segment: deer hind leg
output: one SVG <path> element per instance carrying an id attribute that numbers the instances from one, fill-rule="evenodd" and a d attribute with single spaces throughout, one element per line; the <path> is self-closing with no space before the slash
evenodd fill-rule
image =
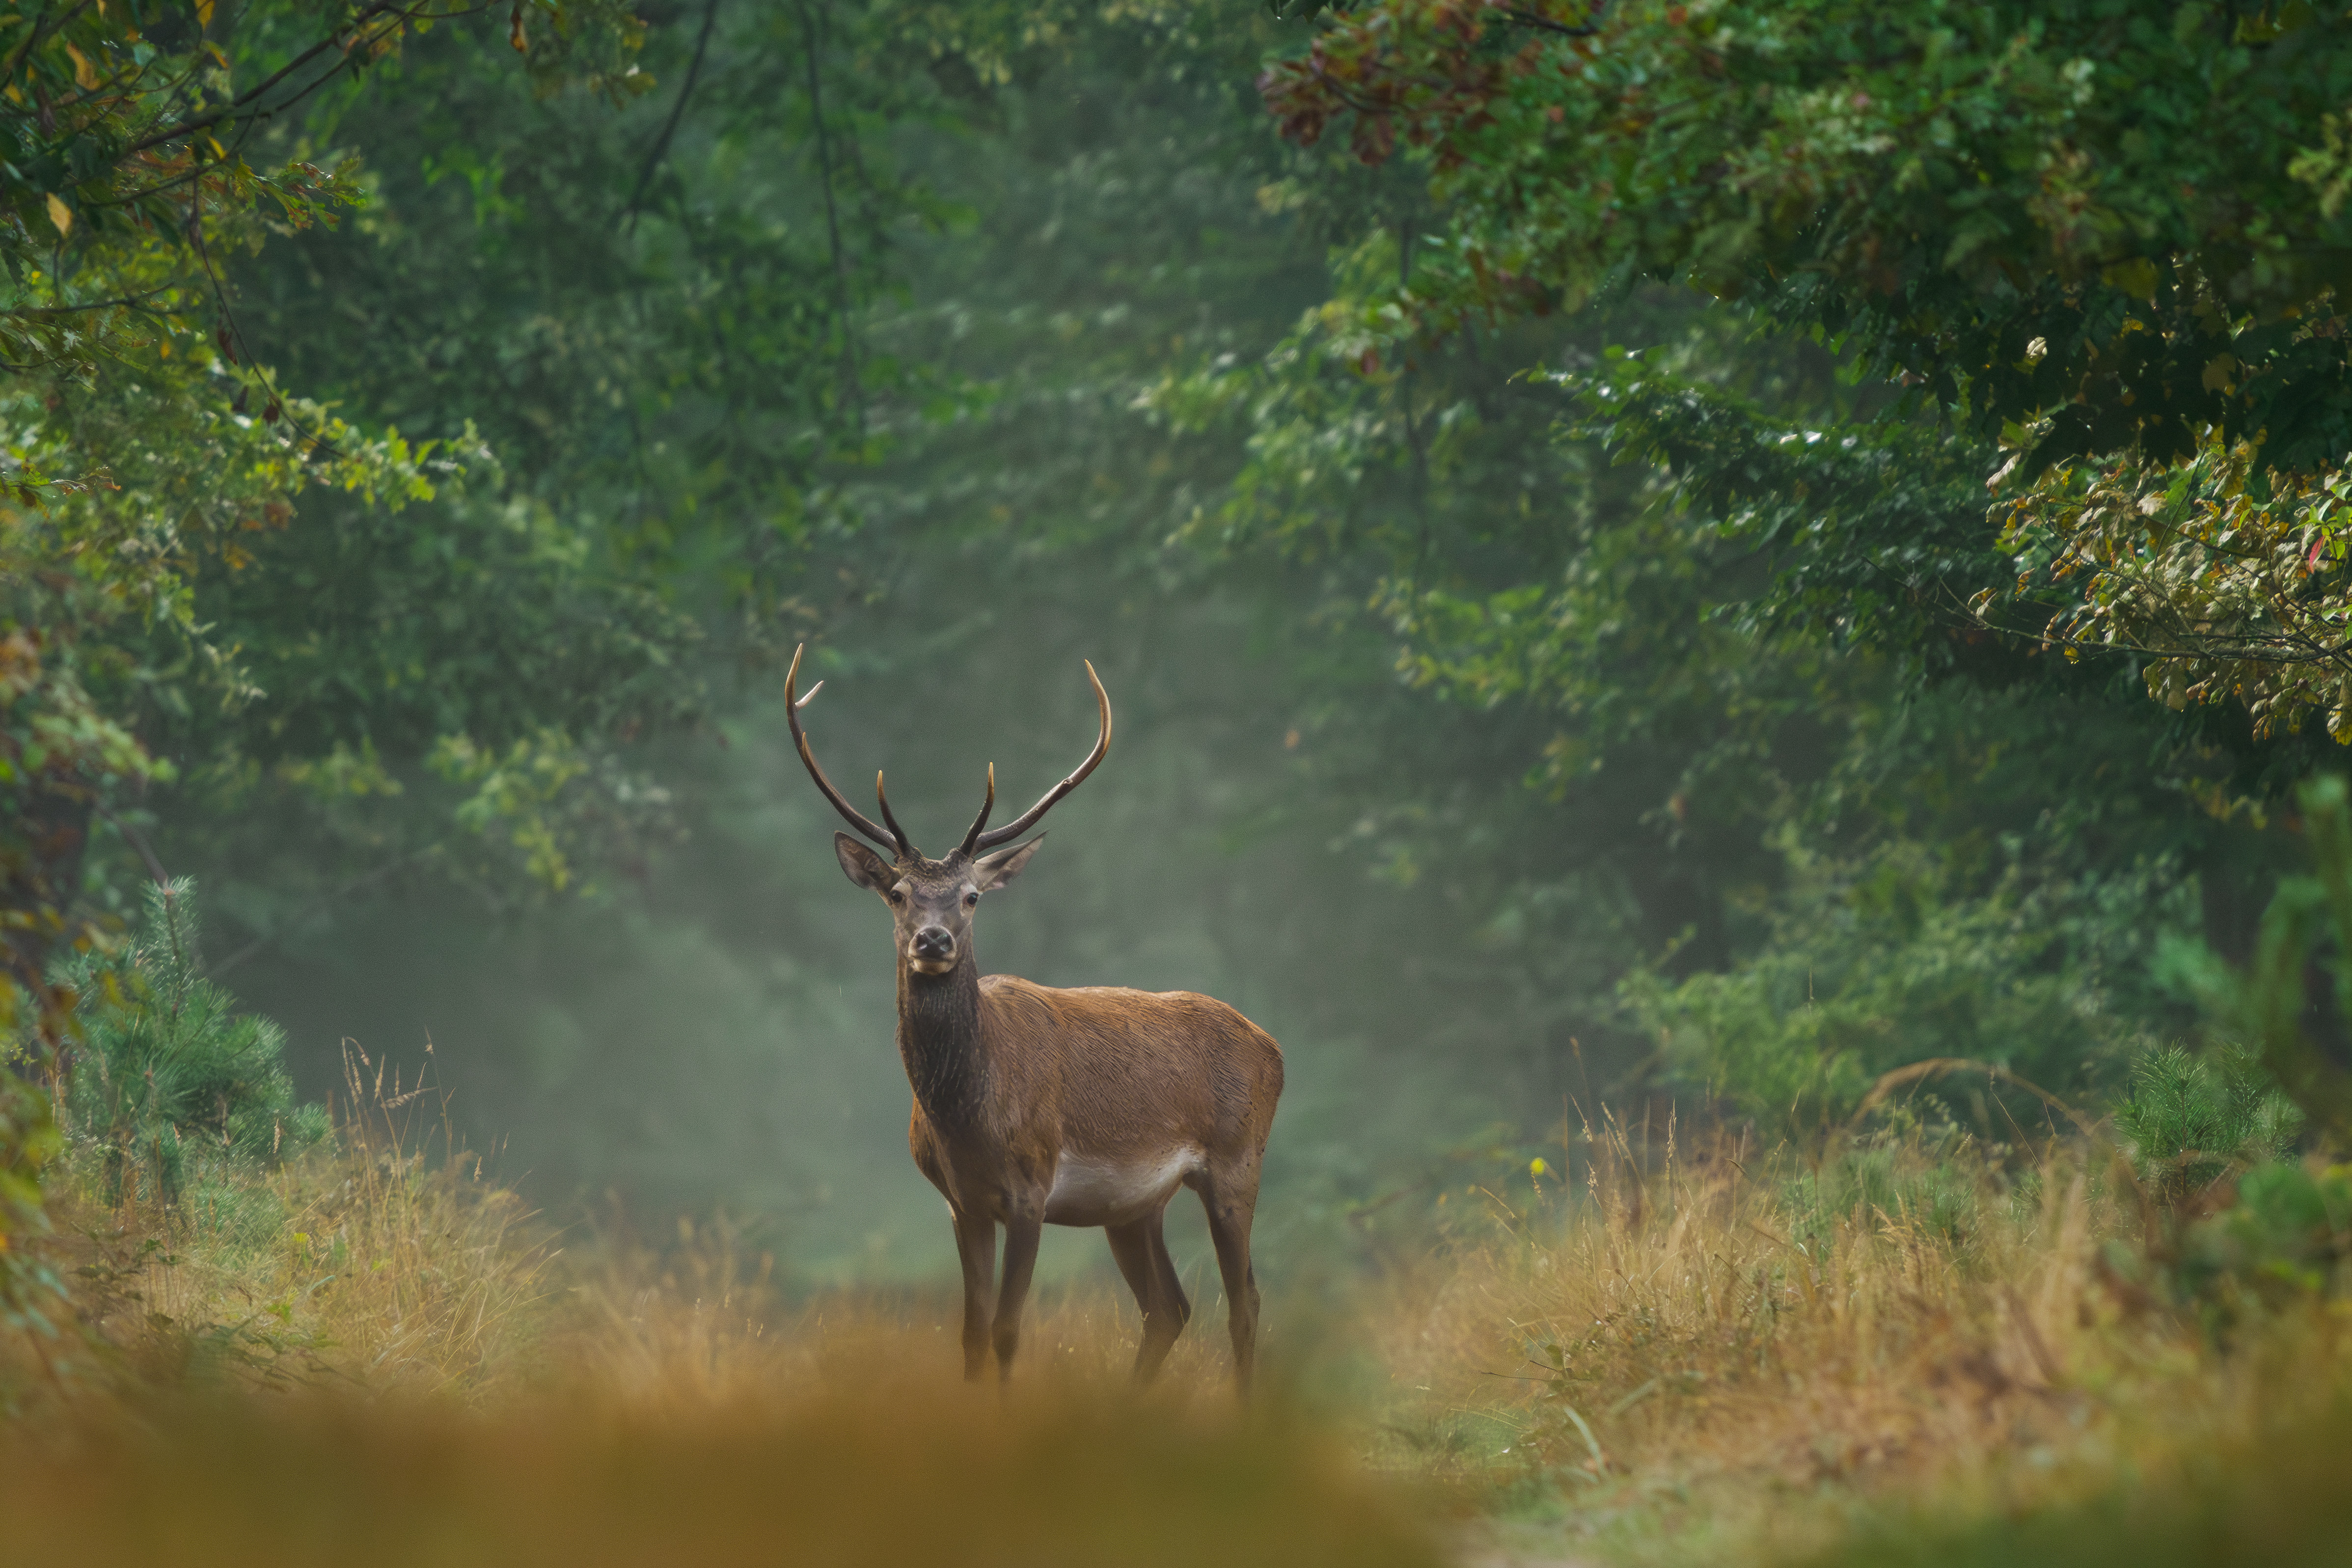
<path id="1" fill-rule="evenodd" d="M 1008 1380 L 1019 1342 L 1021 1319 L 1041 1239 L 1043 1222 L 1043 1199 L 1014 1209 L 1006 1218 L 1003 1279 L 992 1332 L 1002 1380 Z"/>
<path id="2" fill-rule="evenodd" d="M 1165 1242 L 1163 1226 L 1165 1207 L 1150 1220 L 1149 1235 L 1155 1270 L 1166 1295 L 1172 1302 L 1179 1330 L 1189 1321 L 1192 1309 Z"/>
<path id="3" fill-rule="evenodd" d="M 996 1224 L 989 1218 L 951 1211 L 963 1277 L 964 1315 L 961 1339 L 967 1381 L 978 1381 L 982 1375 L 990 1346 L 991 1318 L 988 1297 L 993 1281 L 996 1247 Z"/>
<path id="4" fill-rule="evenodd" d="M 1259 1297 L 1250 1257 L 1250 1237 L 1257 1191 L 1256 1173 L 1254 1167 L 1244 1171 L 1213 1171 L 1200 1187 L 1227 1301 L 1237 1391 L 1246 1399 L 1253 1378 Z"/>
<path id="5" fill-rule="evenodd" d="M 1115 1260 L 1138 1301 L 1143 1319 L 1142 1336 L 1133 1370 L 1133 1380 L 1139 1385 L 1151 1382 L 1182 1330 L 1190 1309 L 1167 1257 L 1160 1211 L 1139 1220 L 1105 1228 Z"/>

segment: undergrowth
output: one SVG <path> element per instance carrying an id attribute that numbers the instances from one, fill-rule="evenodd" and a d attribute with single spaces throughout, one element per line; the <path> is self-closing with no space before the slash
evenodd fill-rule
<path id="1" fill-rule="evenodd" d="M 70 1285 L 79 1333 L 43 1349 L 41 1375 L 32 1378 L 19 1358 L 15 1393 L 62 1381 L 134 1389 L 196 1384 L 447 1393 L 484 1398 L 530 1374 L 551 1298 L 554 1241 L 511 1190 L 485 1178 L 483 1163 L 453 1137 L 438 1092 L 398 1076 L 347 1043 L 344 1089 L 333 1134 L 272 1164 L 247 1167 L 233 1187 L 218 1180 L 167 1202 L 151 1185 L 118 1184 L 104 1162 L 70 1163 L 50 1202 L 55 1236 L 49 1249 Z"/>
<path id="2" fill-rule="evenodd" d="M 1434 1568 L 1444 1555 L 1415 1496 L 1370 1482 L 1325 1428 L 1282 1406 L 1244 1414 L 1226 1393 L 1222 1335 L 1192 1333 L 1149 1396 L 1126 1392 L 1133 1316 L 1099 1281 L 1041 1294 L 1028 1316 L 1018 1380 L 1006 1391 L 964 1385 L 946 1297 L 835 1295 L 795 1304 L 772 1289 L 771 1264 L 721 1220 L 650 1237 L 613 1222 L 559 1236 L 448 1142 L 432 1095 L 386 1078 L 354 1049 L 334 1137 L 255 1176 L 284 1218 L 274 1238 L 193 1222 L 176 1208 L 134 1205 L 94 1180 L 60 1197 L 53 1247 L 74 1284 L 78 1317 L 55 1342 L 17 1337 L 0 1363 L 17 1416 L 0 1426 L 0 1557 L 92 1563 L 539 1564 L 961 1563 L 1014 1566 L 1188 1563 L 1207 1551 L 1246 1568 Z"/>
<path id="3" fill-rule="evenodd" d="M 2158 1184 L 2179 1163 L 2074 1136 L 2030 1151 L 1984 1146 L 1948 1127 L 1889 1126 L 1802 1154 L 1726 1136 L 1642 1145 L 1607 1119 L 1570 1139 L 1574 1180 L 1541 1166 L 1453 1194 L 1433 1268 L 1396 1279 L 1370 1316 L 1390 1381 L 1387 1408 L 1367 1450 L 1376 1462 L 1444 1480 L 1460 1507 L 1496 1521 L 1504 1537 L 1624 1562 L 1757 1561 L 1827 1551 L 1889 1513 L 1959 1520 L 2086 1506 L 2203 1465 L 2216 1449 L 2253 1452 L 2284 1426 L 2319 1418 L 2352 1391 L 2336 1304 L 2352 1208 L 2352 1172 L 2273 1161 L 2230 1167 L 2241 1201 Z"/>
<path id="4" fill-rule="evenodd" d="M 1230 1405 L 1213 1289 L 1156 1391 L 1126 1391 L 1134 1310 L 1105 1279 L 1034 1300 L 1010 1397 L 957 1382 L 954 1303 L 946 1294 L 782 1296 L 770 1260 L 723 1219 L 639 1233 L 615 1221 L 556 1232 L 448 1140 L 436 1096 L 352 1049 L 332 1137 L 251 1177 L 280 1219 L 267 1238 L 141 1202 L 92 1178 L 59 1194 L 51 1255 L 74 1288 L 72 1331 L 44 1349 L 19 1335 L 2 1372 L 21 1419 L 0 1426 L 0 1511 L 45 1486 L 89 1511 L 48 1510 L 44 1554 L 126 1560 L 168 1539 L 243 1541 L 294 1561 L 396 1561 L 420 1539 L 351 1476 L 482 1544 L 434 1561 L 643 1561 L 657 1527 L 692 1555 L 756 1559 L 749 1515 L 790 1492 L 814 1562 L 855 1541 L 965 1561 L 1157 1562 L 1113 1524 L 1122 1509 L 1166 1537 L 1265 1563 L 1434 1562 L 1444 1541 L 1485 1562 L 1881 1561 L 1864 1544 L 1902 1542 L 1906 1562 L 1986 1561 L 2163 1497 L 2191 1530 L 2236 1528 L 2232 1476 L 2315 1433 L 2352 1429 L 2338 1310 L 2352 1223 L 2352 1171 L 2284 1161 L 2252 1135 L 2196 1189 L 2179 1184 L 2181 1131 L 2231 1094 L 2168 1068 L 2118 1142 L 2070 1130 L 2031 1148 L 1986 1144 L 1913 1106 L 1810 1151 L 1655 1122 L 1649 1139 L 1607 1117 L 1557 1154 L 1436 1194 L 1412 1255 L 1334 1317 L 1312 1322 L 1269 1293 L 1274 1396 L 1247 1420 Z M 615 1468 L 658 1478 L 709 1517 L 653 1525 Z M 280 1517 L 289 1486 L 332 1501 L 325 1514 Z M 1343 1396 L 1310 1363 L 1374 1369 Z M 755 1485 L 759 1466 L 799 1468 L 784 1492 Z M 592 1542 L 562 1510 L 604 1521 Z M 987 1527 L 953 1533 L 955 1510 Z"/>
<path id="5" fill-rule="evenodd" d="M 68 1131 L 69 1166 L 84 1182 L 100 1184 L 108 1205 L 175 1206 L 188 1224 L 266 1237 L 278 1227 L 266 1188 L 251 1176 L 318 1143 L 329 1128 L 323 1107 L 299 1102 L 283 1060 L 283 1031 L 268 1018 L 239 1011 L 231 994 L 204 977 L 194 885 L 185 879 L 148 887 L 142 928 L 120 947 L 73 954 L 56 972 L 60 986 L 81 997 L 82 1039 L 67 1054 L 59 1082 L 59 1122 Z"/>

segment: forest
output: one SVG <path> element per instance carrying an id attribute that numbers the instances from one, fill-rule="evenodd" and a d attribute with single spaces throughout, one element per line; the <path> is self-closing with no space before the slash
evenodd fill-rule
<path id="1" fill-rule="evenodd" d="M 1219 1549 L 1271 1563 L 2336 1563 L 2352 1520 L 2352 15 L 2296 0 L 29 0 L 0 23 L 0 1555 L 205 1563 L 1153 1562 Z M 958 1380 L 958 1237 L 909 1150 L 893 938 L 793 744 L 792 670 L 813 756 L 936 852 L 988 797 L 1002 826 L 1088 756 L 1101 682 L 1114 738 L 1022 873 L 971 918 L 971 963 L 1041 984 L 1204 993 L 1279 1041 L 1284 1079 L 1255 1209 L 1259 1388 L 1234 1400 L 1219 1259 L 1199 1203 L 1177 1194 L 1166 1247 L 1194 1317 L 1156 1385 L 1127 1387 L 1142 1315 L 1093 1229 L 1045 1226 L 1018 1370 L 998 1394 Z"/>

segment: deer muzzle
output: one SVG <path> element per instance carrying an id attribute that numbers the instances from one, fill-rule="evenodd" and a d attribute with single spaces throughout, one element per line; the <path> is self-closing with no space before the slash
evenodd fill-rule
<path id="1" fill-rule="evenodd" d="M 953 935 L 943 927 L 933 925 L 919 930 L 909 943 L 908 957 L 913 967 L 920 973 L 936 974 L 946 973 L 955 965 L 956 943 Z"/>

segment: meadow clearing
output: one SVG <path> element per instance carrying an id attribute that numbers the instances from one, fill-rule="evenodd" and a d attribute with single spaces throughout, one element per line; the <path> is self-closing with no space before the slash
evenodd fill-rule
<path id="1" fill-rule="evenodd" d="M 1020 0 L 37 1 L 0 14 L 0 1564 L 1244 1563 L 1484 1568 L 2352 1563 L 2352 8 L 2227 0 Z M 1127 1150 L 1125 1224 L 1179 1171 L 1201 1177 L 1237 1276 L 1245 1222 L 1265 1294 L 1256 1401 L 1233 1398 L 1218 1270 L 1179 1237 L 1194 1320 L 1157 1386 L 1129 1385 L 1139 1319 L 1093 1237 L 1050 1236 L 1011 1386 L 964 1384 L 942 1191 L 1010 1191 Z M 982 1136 L 937 1190 L 908 1164 L 908 1091 Z M 981 973 L 1066 991 L 1033 1027 L 976 1000 Z"/>
<path id="2" fill-rule="evenodd" d="M 69 1284 L 53 1334 L 9 1337 L 0 1509 L 14 1561 L 383 1563 L 738 1562 L 1478 1563 L 2338 1562 L 2346 1549 L 2347 1319 L 2328 1292 L 2274 1258 L 2197 1274 L 2210 1197 L 2161 1204 L 2114 1146 L 2070 1129 L 2025 1152 L 1899 1124 L 1800 1153 L 1654 1119 L 1575 1127 L 1552 1158 L 1389 1205 L 1366 1270 L 1318 1298 L 1270 1289 L 1262 1398 L 1234 1404 L 1213 1279 L 1195 1281 L 1195 1320 L 1157 1387 L 1127 1386 L 1137 1315 L 1108 1273 L 1042 1294 L 1011 1387 L 960 1383 L 948 1293 L 782 1295 L 723 1220 L 634 1233 L 616 1222 L 556 1226 L 444 1143 L 431 1109 L 357 1079 L 337 1136 L 199 1215 L 101 1203 L 92 1183 L 60 1183 L 47 1253 Z"/>

